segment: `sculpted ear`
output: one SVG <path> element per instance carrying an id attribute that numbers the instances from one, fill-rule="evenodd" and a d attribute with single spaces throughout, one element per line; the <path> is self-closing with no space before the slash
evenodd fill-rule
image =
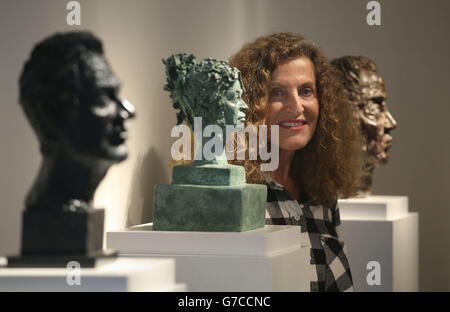
<path id="1" fill-rule="evenodd" d="M 36 102 L 33 106 L 27 105 L 26 114 L 30 122 L 41 142 L 41 145 L 49 145 L 58 142 L 61 136 L 61 133 L 66 126 L 67 128 L 67 118 L 61 108 L 61 105 L 45 103 L 46 104 L 41 104 L 40 102 Z M 46 105 L 44 109 L 43 105 Z"/>

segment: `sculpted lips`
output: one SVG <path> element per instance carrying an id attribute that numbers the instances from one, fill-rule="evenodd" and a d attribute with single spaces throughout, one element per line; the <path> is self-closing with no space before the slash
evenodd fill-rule
<path id="1" fill-rule="evenodd" d="M 244 123 L 246 119 L 246 115 L 244 113 L 240 113 L 239 115 L 238 113 L 238 121 L 242 122 L 243 123 Z"/>
<path id="2" fill-rule="evenodd" d="M 392 136 L 388 134 L 385 134 L 383 138 L 383 143 L 385 147 L 385 149 L 389 149 L 392 145 Z"/>
<path id="3" fill-rule="evenodd" d="M 279 123 L 279 126 L 282 128 L 293 131 L 298 131 L 302 129 L 307 123 L 306 124 L 306 120 L 302 119 L 299 119 L 295 120 L 284 120 Z"/>
<path id="4" fill-rule="evenodd" d="M 108 138 L 110 143 L 113 145 L 120 145 L 124 143 L 128 136 L 128 134 L 124 126 L 125 125 L 116 125 L 113 130 L 112 134 Z"/>

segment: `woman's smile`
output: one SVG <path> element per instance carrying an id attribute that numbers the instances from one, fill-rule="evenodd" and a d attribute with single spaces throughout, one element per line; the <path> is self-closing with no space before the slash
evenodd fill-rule
<path id="1" fill-rule="evenodd" d="M 280 149 L 290 151 L 298 150 L 304 147 L 311 139 L 313 135 L 317 124 L 319 112 L 319 102 L 316 93 L 316 83 L 313 65 L 309 59 L 305 57 L 301 57 L 283 63 L 278 66 L 272 74 L 271 87 L 269 95 L 269 116 L 268 120 L 270 125 L 279 125 L 280 129 L 279 136 Z"/>
<path id="2" fill-rule="evenodd" d="M 299 131 L 303 129 L 307 123 L 306 124 L 306 120 L 302 119 L 298 119 L 300 120 L 285 120 L 280 122 L 279 125 L 282 128 L 292 131 Z"/>

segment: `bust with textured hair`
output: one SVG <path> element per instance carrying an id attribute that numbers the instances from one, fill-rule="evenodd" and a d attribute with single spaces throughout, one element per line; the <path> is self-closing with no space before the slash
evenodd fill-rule
<path id="1" fill-rule="evenodd" d="M 223 134 L 228 126 L 244 126 L 246 106 L 241 97 L 244 90 L 239 70 L 229 66 L 227 62 L 210 58 L 199 61 L 192 55 L 182 53 L 173 55 L 163 61 L 166 66 L 167 83 L 163 89 L 169 91 L 173 106 L 177 111 L 177 123 L 186 122 L 192 131 L 195 126 L 197 117 L 202 120 L 200 134 L 196 133 L 202 143 L 197 144 L 195 160 L 191 163 L 174 167 L 172 173 L 172 185 L 155 185 L 154 206 L 154 230 L 196 231 L 226 231 L 233 232 L 249 230 L 264 226 L 264 210 L 266 195 L 266 187 L 261 185 L 246 184 L 245 167 L 228 164 L 225 152 Z M 215 126 L 218 131 L 214 131 L 222 145 L 222 149 L 215 149 L 210 158 L 203 156 L 203 128 Z"/>
<path id="2" fill-rule="evenodd" d="M 340 58 L 335 59 L 331 62 L 339 72 L 349 100 L 353 105 L 356 118 L 359 124 L 363 138 L 362 150 L 364 157 L 364 165 L 360 179 L 360 184 L 358 192 L 358 197 L 366 197 L 370 195 L 372 191 L 373 172 L 377 164 L 386 164 L 389 158 L 388 151 L 392 145 L 392 138 L 391 131 L 397 127 L 397 123 L 389 111 L 387 105 L 387 96 L 384 79 L 377 73 L 377 69 L 375 63 L 366 57 L 360 56 L 345 56 Z"/>

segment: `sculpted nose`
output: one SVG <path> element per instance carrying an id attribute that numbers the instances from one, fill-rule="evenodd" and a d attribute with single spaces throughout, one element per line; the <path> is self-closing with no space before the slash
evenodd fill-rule
<path id="1" fill-rule="evenodd" d="M 388 110 L 386 113 L 386 128 L 390 130 L 393 129 L 395 129 L 397 127 L 397 123 L 396 121 L 390 113 Z"/>
<path id="2" fill-rule="evenodd" d="M 126 99 L 122 99 L 120 102 L 120 111 L 119 113 L 121 118 L 125 120 L 135 118 L 136 114 L 136 112 L 135 108 L 132 104 L 131 102 L 130 102 Z"/>
<path id="3" fill-rule="evenodd" d="M 241 100 L 241 106 L 240 104 L 239 109 L 240 111 L 245 113 L 248 109 L 248 107 L 243 100 L 242 102 Z"/>

